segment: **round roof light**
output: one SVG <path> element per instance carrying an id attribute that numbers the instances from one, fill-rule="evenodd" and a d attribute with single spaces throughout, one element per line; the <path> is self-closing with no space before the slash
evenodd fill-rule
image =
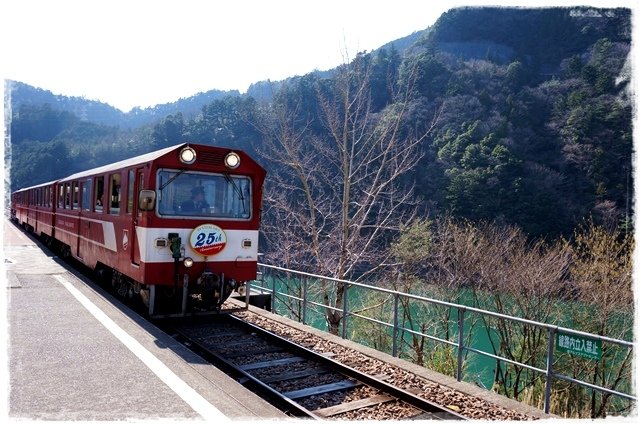
<path id="1" fill-rule="evenodd" d="M 195 162 L 196 158 L 196 153 L 194 149 L 188 146 L 186 146 L 181 150 L 179 155 L 180 159 L 181 162 L 187 165 L 193 164 Z"/>
<path id="2" fill-rule="evenodd" d="M 225 160 L 225 164 L 228 168 L 233 169 L 237 168 L 240 164 L 240 158 L 238 154 L 234 152 L 231 152 L 226 155 Z"/>

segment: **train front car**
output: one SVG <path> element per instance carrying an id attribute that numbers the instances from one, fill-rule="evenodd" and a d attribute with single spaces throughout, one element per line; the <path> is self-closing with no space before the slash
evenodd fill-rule
<path id="1" fill-rule="evenodd" d="M 148 170 L 147 182 L 139 193 L 138 206 L 138 221 L 135 226 L 140 269 L 144 284 L 141 293 L 149 309 L 150 316 L 186 315 L 221 311 L 224 301 L 235 291 L 242 294 L 247 282 L 256 278 L 262 189 L 266 173 L 262 167 L 242 151 L 201 145 L 185 144 L 154 160 Z"/>

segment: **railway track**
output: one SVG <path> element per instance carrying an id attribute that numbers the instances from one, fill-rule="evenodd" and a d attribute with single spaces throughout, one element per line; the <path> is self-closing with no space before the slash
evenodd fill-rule
<path id="1" fill-rule="evenodd" d="M 170 329 L 175 337 L 212 363 L 220 367 L 247 387 L 260 394 L 272 403 L 292 416 L 319 419 L 447 419 L 467 419 L 462 415 L 385 382 L 385 376 L 372 377 L 333 360 L 328 356 L 317 353 L 233 316 L 225 315 L 209 319 L 206 323 L 201 320 L 184 321 Z"/>

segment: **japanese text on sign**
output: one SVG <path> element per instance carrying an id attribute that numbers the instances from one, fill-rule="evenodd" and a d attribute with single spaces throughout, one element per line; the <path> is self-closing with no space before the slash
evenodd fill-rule
<path id="1" fill-rule="evenodd" d="M 602 356 L 602 344 L 600 340 L 595 340 L 580 336 L 570 335 L 561 333 L 557 333 L 556 344 L 556 348 L 559 352 L 563 352 L 591 359 L 599 360 Z"/>

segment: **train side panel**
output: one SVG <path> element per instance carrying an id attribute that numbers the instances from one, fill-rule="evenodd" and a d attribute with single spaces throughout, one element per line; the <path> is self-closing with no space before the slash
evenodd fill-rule
<path id="1" fill-rule="evenodd" d="M 52 238 L 54 234 L 55 214 L 55 204 L 53 203 L 52 194 L 57 190 L 54 181 L 22 190 L 13 194 L 11 200 L 11 218 L 18 223 L 38 236 L 43 237 Z"/>

